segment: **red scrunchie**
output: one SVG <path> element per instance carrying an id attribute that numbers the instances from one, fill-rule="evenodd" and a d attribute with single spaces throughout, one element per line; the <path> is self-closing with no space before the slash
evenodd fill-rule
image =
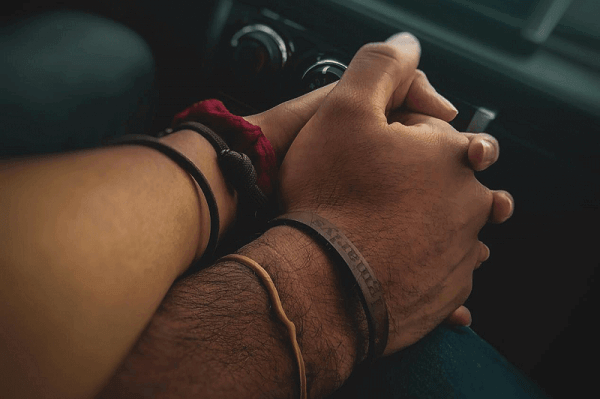
<path id="1" fill-rule="evenodd" d="M 234 137 L 243 137 L 241 148 L 232 148 L 236 151 L 244 153 L 250 158 L 257 172 L 257 185 L 269 198 L 272 194 L 277 172 L 277 164 L 274 149 L 259 127 L 248 122 L 242 117 L 231 114 L 220 100 L 210 99 L 193 104 L 175 116 L 172 123 L 173 127 L 185 121 L 195 121 L 206 125 L 222 137 L 225 142 L 231 143 Z"/>

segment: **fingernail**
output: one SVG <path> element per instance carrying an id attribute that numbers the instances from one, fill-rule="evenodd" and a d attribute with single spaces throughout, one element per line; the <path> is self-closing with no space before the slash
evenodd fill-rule
<path id="1" fill-rule="evenodd" d="M 487 140 L 483 140 L 481 141 L 483 148 L 482 165 L 483 169 L 491 165 L 495 160 L 495 154 L 494 145 L 490 142 Z"/>
<path id="2" fill-rule="evenodd" d="M 491 254 L 489 247 L 485 244 L 482 245 L 485 247 L 485 253 L 483 261 L 485 261 L 484 262 L 488 260 Z"/>
<path id="3" fill-rule="evenodd" d="M 459 113 L 458 109 L 446 98 L 440 94 L 438 92 L 438 95 L 441 101 L 445 104 L 448 109 L 456 113 L 457 114 Z"/>
<path id="4" fill-rule="evenodd" d="M 511 217 L 513 215 L 514 211 L 514 207 L 515 207 L 514 203 L 514 199 L 510 193 L 506 192 L 504 193 L 510 203 L 510 213 L 507 219 Z"/>
<path id="5" fill-rule="evenodd" d="M 411 45 L 415 43 L 418 43 L 418 39 L 413 35 L 407 32 L 402 32 L 393 35 L 389 37 L 386 41 L 386 43 L 394 44 L 400 46 L 407 45 Z"/>

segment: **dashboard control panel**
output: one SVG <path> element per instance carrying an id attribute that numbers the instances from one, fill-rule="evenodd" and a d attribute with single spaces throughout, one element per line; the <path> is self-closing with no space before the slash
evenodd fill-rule
<path id="1" fill-rule="evenodd" d="M 222 100 L 249 112 L 254 112 L 263 110 L 336 81 L 341 78 L 353 54 L 327 43 L 327 39 L 319 36 L 302 25 L 267 9 L 236 3 L 230 12 L 221 34 L 212 62 L 213 68 L 210 72 L 214 85 L 219 89 L 219 96 Z"/>
<path id="2" fill-rule="evenodd" d="M 219 92 L 217 96 L 229 106 L 239 112 L 246 113 L 262 111 L 290 99 L 327 85 L 340 79 L 359 45 L 343 46 L 332 44 L 335 40 L 322 33 L 317 33 L 299 23 L 268 9 L 239 3 L 235 3 L 224 24 L 213 60 L 212 81 Z M 496 118 L 497 110 L 456 97 L 452 94 L 442 92 L 459 108 L 459 116 L 452 123 L 456 129 L 463 131 L 482 131 Z"/>

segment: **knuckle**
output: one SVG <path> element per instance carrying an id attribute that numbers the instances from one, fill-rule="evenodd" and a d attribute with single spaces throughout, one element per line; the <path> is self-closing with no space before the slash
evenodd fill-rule
<path id="1" fill-rule="evenodd" d="M 426 124 L 429 122 L 430 118 L 424 114 L 420 114 L 412 112 L 397 112 L 394 116 L 394 120 L 399 122 L 406 126 L 412 126 L 422 124 Z"/>
<path id="2" fill-rule="evenodd" d="M 361 106 L 361 102 L 353 92 L 347 90 L 345 91 L 336 93 L 336 95 L 332 97 L 332 101 L 328 102 L 326 110 L 329 114 L 338 114 L 345 115 L 348 117 L 355 116 L 357 112 Z"/>
<path id="3" fill-rule="evenodd" d="M 421 70 L 417 69 L 415 72 L 415 80 L 424 81 L 422 82 L 428 81 L 428 79 L 425 73 Z"/>
<path id="4" fill-rule="evenodd" d="M 484 140 L 488 142 L 498 151 L 499 149 L 499 143 L 497 139 L 493 136 L 487 133 L 479 133 L 478 136 L 480 140 Z"/>
<path id="5" fill-rule="evenodd" d="M 402 66 L 402 54 L 397 48 L 389 44 L 383 43 L 369 43 L 362 46 L 356 54 L 356 58 L 373 60 L 372 59 L 381 61 L 389 65 L 396 67 Z"/>
<path id="6" fill-rule="evenodd" d="M 473 289 L 473 282 L 472 278 L 468 278 L 462 288 L 459 296 L 460 296 L 461 303 L 465 303 L 471 294 Z"/>
<path id="7" fill-rule="evenodd" d="M 350 91 L 340 91 L 330 98 L 332 99 L 325 104 L 324 103 L 320 110 L 328 121 L 334 125 L 339 126 L 347 126 L 348 123 L 356 124 L 357 121 L 365 121 L 369 120 L 371 113 L 371 109 L 354 93 Z"/>

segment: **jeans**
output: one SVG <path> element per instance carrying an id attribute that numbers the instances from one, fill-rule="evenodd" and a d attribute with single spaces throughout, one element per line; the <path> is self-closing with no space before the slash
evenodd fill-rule
<path id="1" fill-rule="evenodd" d="M 467 327 L 453 327 L 441 325 L 415 344 L 400 352 L 379 360 L 373 367 L 354 376 L 334 395 L 334 399 L 349 398 L 390 398 L 423 399 L 430 398 L 501 399 L 548 398 L 542 390 L 471 329 Z"/>
<path id="2" fill-rule="evenodd" d="M 148 133 L 155 101 L 154 82 L 154 61 L 148 45 L 137 35 L 119 24 L 92 15 L 68 11 L 33 16 L 0 28 L 0 78 L 2 85 L 0 96 L 0 156 L 30 155 L 97 147 L 105 140 L 128 133 Z M 397 354 L 378 360 L 373 367 L 354 374 L 332 398 L 547 398 L 543 391 L 469 328 L 440 326 L 419 342 Z"/>

